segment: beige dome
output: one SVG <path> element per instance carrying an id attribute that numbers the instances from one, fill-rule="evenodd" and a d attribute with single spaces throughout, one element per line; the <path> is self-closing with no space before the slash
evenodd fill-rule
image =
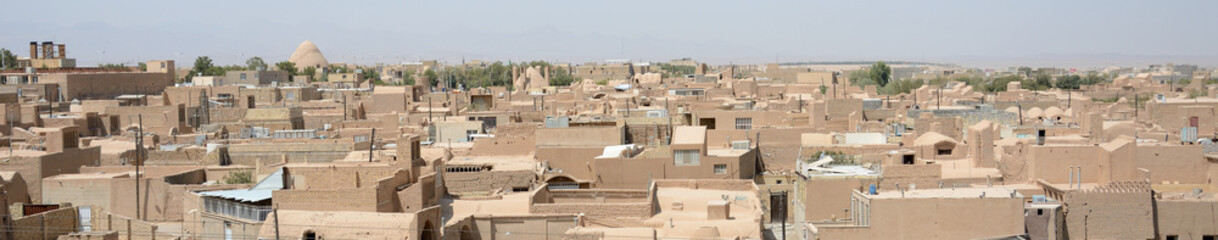
<path id="1" fill-rule="evenodd" d="M 298 69 L 303 69 L 311 66 L 313 67 L 320 68 L 327 67 L 329 64 L 318 48 L 310 41 L 306 40 L 300 44 L 290 57 L 289 61 L 294 63 Z"/>
<path id="2" fill-rule="evenodd" d="M 1051 118 L 1055 118 L 1063 116 L 1064 112 L 1063 110 L 1055 106 L 1050 106 L 1052 107 L 1047 108 L 1044 112 L 1045 117 Z"/>

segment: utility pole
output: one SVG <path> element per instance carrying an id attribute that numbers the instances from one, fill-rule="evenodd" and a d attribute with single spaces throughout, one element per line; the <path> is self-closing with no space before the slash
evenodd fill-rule
<path id="1" fill-rule="evenodd" d="M 1018 115 L 1020 125 L 1022 126 L 1024 123 L 1022 116 L 1022 106 L 1020 103 L 1018 106 L 1017 104 L 1019 114 Z"/>
<path id="2" fill-rule="evenodd" d="M 278 216 L 277 211 L 277 207 L 276 207 L 274 208 L 273 209 L 273 213 L 275 216 L 274 224 L 275 234 L 275 238 L 276 240 L 280 240 L 279 221 L 278 221 L 280 216 Z"/>
<path id="3" fill-rule="evenodd" d="M 788 197 L 786 191 L 782 191 L 782 198 L 784 202 L 782 203 L 783 207 L 782 224 L 782 230 L 783 240 L 786 240 L 786 227 L 787 217 L 786 213 L 787 211 L 787 207 L 785 206 L 789 205 L 786 202 Z"/>
<path id="4" fill-rule="evenodd" d="M 668 119 L 668 124 L 666 136 L 666 143 L 671 144 L 672 134 L 671 130 L 673 129 L 673 126 L 669 103 L 669 101 L 667 97 L 666 96 L 665 101 L 666 116 Z"/>
<path id="5" fill-rule="evenodd" d="M 369 157 L 368 161 L 373 163 L 373 151 L 375 147 L 375 133 L 376 127 L 372 128 L 371 135 L 369 139 L 370 146 L 369 153 Z"/>
<path id="6" fill-rule="evenodd" d="M 136 202 L 136 218 L 142 220 L 141 214 L 140 195 L 140 168 L 142 156 L 143 141 L 142 122 L 142 114 L 139 114 L 138 117 L 139 126 L 137 129 L 137 135 L 135 139 L 136 146 L 135 159 L 135 180 L 136 188 L 135 192 Z"/>

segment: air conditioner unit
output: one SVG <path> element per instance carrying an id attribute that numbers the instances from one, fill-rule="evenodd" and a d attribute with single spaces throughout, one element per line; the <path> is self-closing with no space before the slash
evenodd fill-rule
<path id="1" fill-rule="evenodd" d="M 749 150 L 750 148 L 750 141 L 746 140 L 743 140 L 739 141 L 732 141 L 731 144 L 732 150 Z"/>

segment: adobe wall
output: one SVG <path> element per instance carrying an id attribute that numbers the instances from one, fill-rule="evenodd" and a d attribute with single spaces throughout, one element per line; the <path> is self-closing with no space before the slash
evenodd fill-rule
<path id="1" fill-rule="evenodd" d="M 1204 236 L 1211 236 L 1218 235 L 1218 221 L 1213 217 L 1218 214 L 1213 210 L 1218 208 L 1218 202 L 1210 201 L 1178 200 L 1158 200 L 1156 203 L 1156 213 L 1155 220 L 1159 239 L 1167 239 L 1167 235 L 1173 235 L 1179 237 L 1176 239 L 1203 239 Z"/>
<path id="2" fill-rule="evenodd" d="M 649 195 L 648 191 L 640 190 L 600 189 L 569 189 L 561 190 L 557 189 L 547 190 L 544 195 L 547 199 L 537 199 L 535 195 L 533 204 L 568 203 L 632 203 L 647 202 Z"/>
<path id="3" fill-rule="evenodd" d="M 42 203 L 56 204 L 63 203 L 70 203 L 74 206 L 92 206 L 96 207 L 107 208 L 111 206 L 111 186 L 110 179 L 92 178 L 66 179 L 55 179 L 47 178 L 43 180 L 43 199 Z"/>
<path id="4" fill-rule="evenodd" d="M 400 207 L 403 212 L 414 212 L 437 204 L 440 193 L 436 191 L 436 175 L 430 174 L 420 177 L 416 182 L 405 189 L 397 192 Z"/>
<path id="5" fill-rule="evenodd" d="M 883 186 L 878 186 L 882 188 L 894 187 L 896 184 L 900 184 L 903 189 L 908 187 L 911 184 L 916 184 L 917 188 L 938 188 L 938 184 L 942 181 L 942 166 L 937 164 L 922 164 L 918 165 L 886 165 L 882 167 L 882 172 Z"/>
<path id="6" fill-rule="evenodd" d="M 137 209 L 143 220 L 157 220 L 162 221 L 179 219 L 181 215 L 181 194 L 175 194 L 161 178 L 139 178 L 139 195 L 136 194 L 136 178 L 120 178 L 109 181 L 111 190 L 109 202 L 112 204 L 105 210 L 124 216 L 136 217 Z M 138 206 L 135 198 L 139 199 Z"/>
<path id="7" fill-rule="evenodd" d="M 646 218 L 651 216 L 654 211 L 653 205 L 650 201 L 639 203 L 552 203 L 534 204 L 530 206 L 530 213 L 535 214 L 583 214 L 588 217 L 601 217 L 614 218 L 619 217 Z"/>
<path id="8" fill-rule="evenodd" d="M 465 239 L 465 235 L 455 235 L 447 236 L 447 239 L 521 240 L 555 240 L 564 239 L 565 233 L 579 225 L 577 217 L 570 214 L 559 214 L 555 215 L 535 215 L 513 216 L 473 216 L 472 224 L 467 224 L 469 230 L 475 233 Z M 522 233 L 538 233 L 536 234 L 496 234 L 505 232 Z M 459 229 L 446 227 L 446 231 L 451 231 Z"/>
<path id="9" fill-rule="evenodd" d="M 1178 133 L 1182 127 L 1188 126 L 1190 117 L 1198 117 L 1198 136 L 1204 136 L 1213 134 L 1218 131 L 1218 126 L 1214 125 L 1218 120 L 1214 109 L 1218 109 L 1218 103 L 1158 103 L 1154 101 L 1147 101 L 1146 106 L 1147 116 L 1150 120 L 1159 125 L 1165 130 L 1172 133 Z"/>
<path id="10" fill-rule="evenodd" d="M 1098 190 L 1072 191 L 1067 193 L 1064 200 L 1068 213 L 1066 217 L 1066 228 L 1069 239 L 1150 239 L 1155 238 L 1152 192 L 1148 191 L 1115 191 L 1107 189 L 1096 189 Z"/>
<path id="11" fill-rule="evenodd" d="M 364 188 L 374 188 L 378 182 L 385 178 L 392 177 L 399 169 L 382 166 L 372 165 L 374 166 L 337 166 L 299 167 L 289 167 L 287 173 L 292 179 L 290 184 L 292 189 L 341 189 Z"/>
<path id="12" fill-rule="evenodd" d="M 411 176 L 409 169 L 398 169 L 392 176 L 381 179 L 377 182 L 375 187 L 378 201 L 377 202 L 377 212 L 402 212 L 401 200 L 397 192 L 398 187 L 406 186 L 417 179 Z"/>
<path id="13" fill-rule="evenodd" d="M 598 188 L 638 189 L 648 187 L 649 179 L 752 179 L 756 171 L 756 150 L 752 150 L 738 157 L 726 157 L 700 156 L 699 165 L 685 166 L 676 166 L 671 155 L 663 158 L 648 158 L 638 157 L 630 159 L 595 159 L 592 163 L 596 179 L 593 184 Z M 714 173 L 714 165 L 726 165 L 726 172 L 721 174 Z"/>
<path id="14" fill-rule="evenodd" d="M 333 189 L 323 190 L 319 189 L 309 190 L 279 190 L 273 191 L 273 198 L 276 204 L 282 210 L 332 211 L 349 211 L 378 212 L 378 202 L 376 189 L 368 188 L 361 189 Z"/>
<path id="15" fill-rule="evenodd" d="M 103 113 L 115 116 L 117 116 L 119 126 L 123 128 L 140 123 L 141 116 L 145 133 L 146 132 L 156 133 L 162 135 L 170 135 L 170 128 L 177 128 L 181 132 L 185 132 L 185 108 L 181 105 L 171 105 L 169 106 L 115 106 L 107 107 Z"/>
<path id="16" fill-rule="evenodd" d="M 109 73 L 82 73 L 60 74 L 46 74 L 39 77 L 42 82 L 59 84 L 63 92 L 63 98 L 68 100 L 75 99 L 85 100 L 98 99 L 111 99 L 124 94 L 157 94 L 161 92 L 167 87 L 172 85 L 173 76 L 168 73 L 134 72 L 119 73 L 111 72 Z"/>
<path id="17" fill-rule="evenodd" d="M 1136 167 L 1146 169 L 1150 171 L 1151 182 L 1173 181 L 1173 183 L 1177 181 L 1183 184 L 1209 184 L 1208 172 L 1210 164 L 1204 157 L 1202 145 L 1138 145 L 1136 149 L 1136 156 L 1134 162 Z M 1146 176 L 1136 171 L 1127 175 L 1126 180 L 1141 180 Z"/>
<path id="18" fill-rule="evenodd" d="M 537 180 L 537 174 L 530 170 L 514 170 L 510 171 L 492 170 L 493 171 L 473 172 L 445 172 L 443 180 L 445 185 L 450 193 L 481 192 L 487 192 L 499 190 L 511 191 L 512 188 L 519 187 L 531 187 L 533 182 Z"/>
<path id="19" fill-rule="evenodd" d="M 871 199 L 870 227 L 818 227 L 820 239 L 973 239 L 1024 234 L 1024 202 L 1022 198 L 912 198 Z"/>
<path id="20" fill-rule="evenodd" d="M 12 219 L 12 232 L 14 239 L 46 239 L 50 240 L 57 239 L 59 235 L 64 235 L 73 232 L 77 229 L 78 222 L 77 211 L 76 207 L 66 207 L 41 213 Z"/>
<path id="21" fill-rule="evenodd" d="M 1102 148 L 1090 145 L 1030 145 L 1026 154 L 1027 163 L 1026 167 L 1029 179 L 1043 179 L 1051 183 L 1070 183 L 1070 167 L 1082 166 L 1082 182 L 1095 183 L 1108 180 L 1102 177 L 1107 176 L 1111 169 L 1106 158 L 1108 154 Z"/>
<path id="22" fill-rule="evenodd" d="M 539 146 L 603 146 L 620 145 L 624 143 L 625 139 L 624 130 L 618 127 L 570 127 L 566 128 L 539 128 L 535 130 L 536 136 L 536 144 Z"/>
<path id="23" fill-rule="evenodd" d="M 556 170 L 562 170 L 562 173 L 574 177 L 578 180 L 590 181 L 594 180 L 591 163 L 593 162 L 593 158 L 599 156 L 603 153 L 604 147 L 600 146 L 574 147 L 561 147 L 539 146 L 536 149 L 535 158 L 541 162 L 548 162 L 549 168 Z"/>
<path id="24" fill-rule="evenodd" d="M 834 219 L 842 219 L 850 217 L 849 213 L 841 210 L 851 208 L 851 196 L 854 190 L 865 191 L 870 184 L 878 184 L 876 178 L 811 178 L 804 182 L 804 188 L 800 193 L 804 194 L 804 211 L 805 221 L 818 221 Z"/>
<path id="25" fill-rule="evenodd" d="M 233 218 L 218 214 L 204 212 L 200 214 L 200 221 L 195 224 L 194 228 L 199 230 L 191 233 L 199 239 L 205 239 L 217 236 L 224 236 L 226 233 L 225 226 L 228 225 L 228 228 L 231 232 L 234 239 L 256 239 L 264 222 L 248 222 L 243 219 Z M 269 214 L 267 220 L 270 220 L 272 215 Z M 159 237 L 156 239 L 164 239 Z"/>
<path id="26" fill-rule="evenodd" d="M 23 181 L 27 183 L 27 192 L 31 202 L 36 203 L 42 202 L 42 178 L 63 174 L 78 173 L 81 166 L 92 165 L 99 158 L 100 152 L 100 147 L 88 147 L 84 148 L 65 149 L 63 152 L 49 153 L 39 156 L 25 156 L 19 155 L 9 162 L 4 163 L 0 163 L 0 168 L 10 171 L 18 172 Z"/>

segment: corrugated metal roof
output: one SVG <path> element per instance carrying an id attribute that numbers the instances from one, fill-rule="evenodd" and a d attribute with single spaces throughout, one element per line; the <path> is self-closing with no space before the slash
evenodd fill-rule
<path id="1" fill-rule="evenodd" d="M 200 192 L 201 195 L 211 197 L 215 197 L 245 202 L 257 202 L 270 199 L 274 190 L 279 190 L 284 188 L 283 173 L 283 168 L 280 169 L 265 178 L 249 189 L 226 190 L 216 191 Z"/>

